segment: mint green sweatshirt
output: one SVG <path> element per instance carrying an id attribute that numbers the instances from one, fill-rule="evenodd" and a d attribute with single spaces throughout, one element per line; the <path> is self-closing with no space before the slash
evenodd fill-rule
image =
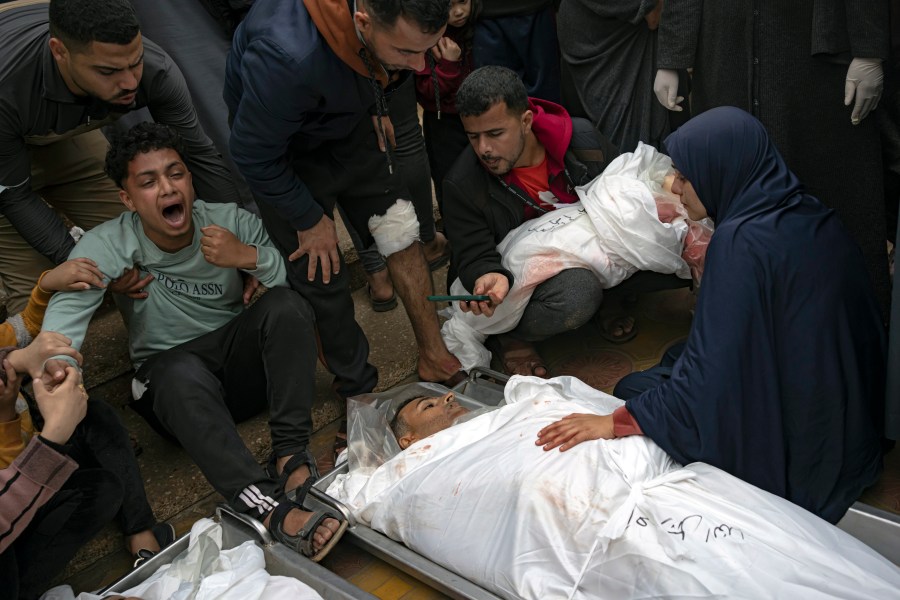
<path id="1" fill-rule="evenodd" d="M 116 300 L 128 326 L 130 357 L 136 368 L 148 357 L 219 328 L 243 311 L 243 280 L 237 269 L 216 267 L 205 260 L 200 249 L 201 227 L 213 224 L 226 228 L 244 243 L 255 247 L 258 252 L 256 269 L 245 271 L 257 277 L 265 287 L 284 286 L 286 281 L 286 269 L 281 255 L 273 245 L 259 218 L 231 203 L 206 203 L 195 199 L 192 212 L 194 233 L 192 245 L 174 253 L 163 252 L 145 236 L 138 213 L 127 212 L 88 231 L 76 245 L 68 258 L 88 257 L 98 264 L 106 282 L 121 275 L 124 269 L 139 265 L 142 277 L 152 273 L 154 278 L 145 288 L 149 296 L 144 300 L 135 300 L 117 294 Z M 43 330 L 58 332 L 72 339 L 72 346 L 80 350 L 91 317 L 102 301 L 105 289 L 92 289 L 85 291 L 59 292 L 52 297 L 43 322 Z"/>

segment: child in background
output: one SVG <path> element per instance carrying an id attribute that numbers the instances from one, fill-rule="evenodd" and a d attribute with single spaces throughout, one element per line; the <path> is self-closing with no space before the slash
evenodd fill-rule
<path id="1" fill-rule="evenodd" d="M 458 156 L 469 144 L 455 106 L 456 93 L 462 82 L 473 69 L 472 49 L 475 23 L 481 8 L 481 0 L 451 0 L 449 18 L 445 35 L 426 57 L 426 67 L 415 74 L 416 97 L 423 110 L 423 132 L 439 209 L 443 212 L 442 199 L 442 181 Z M 445 231 L 449 239 L 451 233 Z"/>

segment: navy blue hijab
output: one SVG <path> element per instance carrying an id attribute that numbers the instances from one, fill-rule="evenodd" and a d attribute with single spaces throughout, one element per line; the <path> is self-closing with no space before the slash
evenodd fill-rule
<path id="1" fill-rule="evenodd" d="M 628 401 L 627 406 L 645 433 L 682 464 L 698 461 L 709 463 L 761 488 L 788 499 L 835 523 L 866 487 L 875 482 L 881 470 L 880 432 L 885 373 L 884 330 L 862 255 L 833 212 L 807 193 L 770 141 L 764 127 L 746 111 L 724 106 L 698 115 L 666 139 L 666 148 L 676 168 L 689 180 L 717 227 L 708 248 L 703 279 L 690 335 L 669 381 Z"/>

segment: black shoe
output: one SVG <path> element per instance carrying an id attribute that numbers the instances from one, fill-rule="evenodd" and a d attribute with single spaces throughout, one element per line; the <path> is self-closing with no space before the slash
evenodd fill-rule
<path id="1" fill-rule="evenodd" d="M 174 542 L 176 536 L 174 527 L 168 523 L 162 522 L 154 525 L 151 530 L 159 546 L 161 551 Z M 133 566 L 138 567 L 158 553 L 147 549 L 139 549 L 135 555 L 136 559 Z"/>

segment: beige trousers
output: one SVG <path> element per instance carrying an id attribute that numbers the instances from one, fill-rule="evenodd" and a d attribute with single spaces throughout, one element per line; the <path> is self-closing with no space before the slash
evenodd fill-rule
<path id="1" fill-rule="evenodd" d="M 126 209 L 118 197 L 118 189 L 105 173 L 103 169 L 108 143 L 99 128 L 45 145 L 28 146 L 31 159 L 31 187 L 65 220 L 86 230 L 117 216 Z M 0 275 L 6 296 L 6 305 L 9 316 L 18 313 L 25 307 L 31 291 L 41 273 L 55 265 L 28 244 L 5 217 L 0 216 Z"/>

